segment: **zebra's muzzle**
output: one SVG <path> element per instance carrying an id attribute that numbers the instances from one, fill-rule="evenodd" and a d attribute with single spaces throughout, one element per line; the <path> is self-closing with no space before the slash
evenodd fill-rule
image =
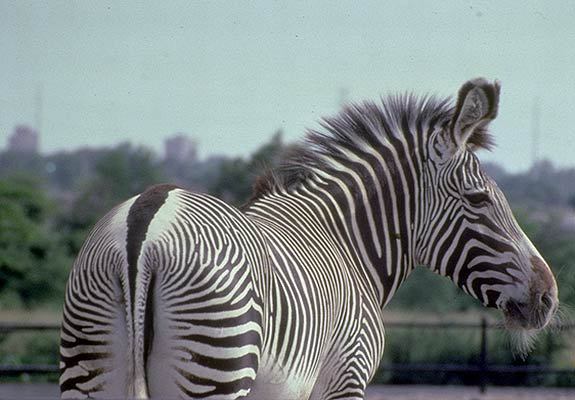
<path id="1" fill-rule="evenodd" d="M 553 275 L 549 267 L 540 256 L 532 256 L 530 260 L 532 274 L 528 289 L 528 292 L 524 299 L 518 300 L 511 298 L 506 302 L 503 308 L 507 327 L 512 329 L 516 328 L 520 329 L 537 330 L 544 328 L 551 320 L 557 311 L 559 303 L 557 285 Z"/>
<path id="2" fill-rule="evenodd" d="M 503 310 L 508 328 L 536 329 L 537 330 L 544 328 L 552 318 L 557 310 L 558 306 L 558 302 L 554 296 L 548 292 L 543 292 L 530 297 L 530 302 L 521 302 L 511 299 L 507 301 Z"/>

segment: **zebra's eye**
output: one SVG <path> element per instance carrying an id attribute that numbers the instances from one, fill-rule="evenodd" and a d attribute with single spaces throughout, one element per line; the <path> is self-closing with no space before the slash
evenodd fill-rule
<path id="1" fill-rule="evenodd" d="M 488 192 L 484 191 L 476 191 L 478 192 L 466 193 L 464 196 L 466 199 L 470 204 L 478 206 L 487 204 L 491 202 Z"/>

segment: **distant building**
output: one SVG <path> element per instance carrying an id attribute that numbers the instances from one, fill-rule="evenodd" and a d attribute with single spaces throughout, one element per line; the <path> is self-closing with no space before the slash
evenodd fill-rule
<path id="1" fill-rule="evenodd" d="M 26 125 L 19 125 L 15 127 L 13 132 L 8 141 L 8 146 L 7 150 L 12 152 L 33 153 L 38 153 L 39 136 L 37 132 L 32 128 Z"/>
<path id="2" fill-rule="evenodd" d="M 197 160 L 197 143 L 185 134 L 180 133 L 164 139 L 164 150 L 165 148 L 164 160 L 166 161 L 191 163 Z"/>

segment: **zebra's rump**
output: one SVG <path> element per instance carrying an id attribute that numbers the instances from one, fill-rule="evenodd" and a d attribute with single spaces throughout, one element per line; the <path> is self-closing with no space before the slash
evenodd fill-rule
<path id="1" fill-rule="evenodd" d="M 131 200 L 115 210 L 98 224 L 83 247 L 70 276 L 65 304 L 61 352 L 61 388 L 63 397 L 81 398 L 87 396 L 104 397 L 201 398 L 237 398 L 248 393 L 255 379 L 259 363 L 262 338 L 262 303 L 254 288 L 252 267 L 254 256 L 246 251 L 241 234 L 226 223 L 206 224 L 210 209 L 223 206 L 207 196 L 198 196 L 179 190 L 171 189 L 150 220 L 138 249 L 136 267 L 130 268 L 129 251 L 135 247 L 129 240 L 129 212 L 135 201 Z M 202 208 L 200 220 L 196 218 L 198 206 Z M 118 243 L 126 243 L 126 248 L 118 248 Z"/>

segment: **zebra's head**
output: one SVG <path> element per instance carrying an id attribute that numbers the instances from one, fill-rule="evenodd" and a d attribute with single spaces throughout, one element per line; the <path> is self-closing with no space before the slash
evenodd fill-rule
<path id="1" fill-rule="evenodd" d="M 422 200 L 425 204 L 416 245 L 416 261 L 451 279 L 466 292 L 481 301 L 485 306 L 498 308 L 503 311 L 508 327 L 522 331 L 541 329 L 550 321 L 558 307 L 557 286 L 550 268 L 517 223 L 503 194 L 496 184 L 482 169 L 474 150 L 483 147 L 489 147 L 492 142 L 486 127 L 496 117 L 500 88 L 497 82 L 492 84 L 482 78 L 465 83 L 460 90 L 456 104 L 450 117 L 431 130 L 427 143 L 427 154 L 421 188 Z"/>

